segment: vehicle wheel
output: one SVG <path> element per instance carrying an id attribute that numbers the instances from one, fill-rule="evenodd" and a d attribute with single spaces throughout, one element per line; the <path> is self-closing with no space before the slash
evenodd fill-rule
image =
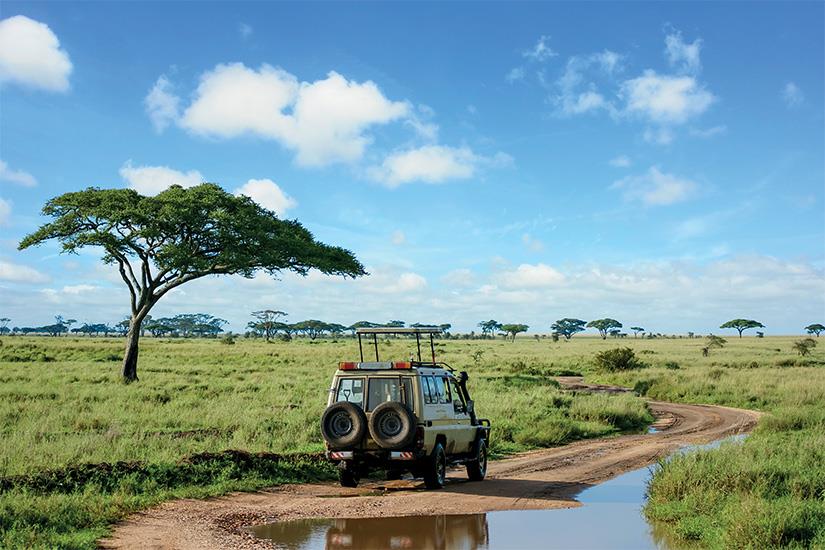
<path id="1" fill-rule="evenodd" d="M 487 465 L 487 446 L 484 439 L 479 438 L 474 446 L 474 459 L 466 464 L 467 473 L 470 480 L 475 481 L 480 481 L 484 479 L 486 475 Z"/>
<path id="2" fill-rule="evenodd" d="M 417 422 L 416 417 L 407 406 L 399 402 L 384 402 L 376 407 L 372 412 L 368 425 L 371 437 L 381 448 L 390 450 L 406 448 L 414 441 Z"/>
<path id="3" fill-rule="evenodd" d="M 341 487 L 349 487 L 353 488 L 357 487 L 360 480 L 360 478 L 357 473 L 350 469 L 339 469 L 339 479 Z"/>
<path id="4" fill-rule="evenodd" d="M 366 416 L 360 407 L 350 402 L 343 401 L 334 403 L 324 411 L 321 421 L 321 429 L 322 435 L 332 450 L 346 450 L 359 444 L 366 434 L 367 424 Z"/>
<path id="5" fill-rule="evenodd" d="M 440 489 L 445 485 L 446 479 L 446 454 L 442 445 L 437 442 L 430 457 L 424 471 L 424 478 L 425 486 L 429 489 Z"/>

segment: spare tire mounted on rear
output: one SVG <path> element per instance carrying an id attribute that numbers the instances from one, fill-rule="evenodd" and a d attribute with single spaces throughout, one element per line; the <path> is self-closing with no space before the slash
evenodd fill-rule
<path id="1" fill-rule="evenodd" d="M 341 401 L 332 404 L 324 411 L 321 422 L 321 429 L 322 435 L 332 450 L 346 450 L 359 444 L 363 439 L 367 430 L 367 419 L 361 407 L 350 402 Z"/>
<path id="2" fill-rule="evenodd" d="M 382 449 L 401 449 L 410 445 L 415 437 L 417 419 L 407 406 L 399 402 L 390 401 L 378 405 L 372 412 L 369 422 L 369 431 L 372 438 Z"/>

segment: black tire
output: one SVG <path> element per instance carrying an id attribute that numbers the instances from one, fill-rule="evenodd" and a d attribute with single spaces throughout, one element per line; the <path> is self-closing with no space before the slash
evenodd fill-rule
<path id="1" fill-rule="evenodd" d="M 321 421 L 321 433 L 331 450 L 344 450 L 349 449 L 361 443 L 367 431 L 367 419 L 362 409 L 353 403 L 342 401 L 331 404 L 324 412 Z"/>
<path id="2" fill-rule="evenodd" d="M 441 443 L 437 443 L 431 454 L 428 458 L 424 470 L 424 478 L 425 486 L 429 489 L 440 489 L 444 487 L 446 480 L 446 454 Z"/>
<path id="3" fill-rule="evenodd" d="M 481 481 L 485 478 L 487 469 L 487 446 L 485 440 L 479 437 L 474 446 L 474 460 L 467 462 L 466 467 L 468 478 L 472 481 Z"/>
<path id="4" fill-rule="evenodd" d="M 384 402 L 376 407 L 371 414 L 368 425 L 371 437 L 381 448 L 390 450 L 401 449 L 409 446 L 414 441 L 417 422 L 416 417 L 407 406 L 399 402 Z"/>
<path id="5" fill-rule="evenodd" d="M 350 469 L 339 469 L 339 482 L 342 487 L 348 487 L 353 488 L 357 487 L 360 480 L 360 476 L 354 471 Z"/>

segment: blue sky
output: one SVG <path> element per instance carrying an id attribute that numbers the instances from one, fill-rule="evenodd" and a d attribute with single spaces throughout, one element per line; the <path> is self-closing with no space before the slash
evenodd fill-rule
<path id="1" fill-rule="evenodd" d="M 203 311 L 227 318 L 240 331 L 252 310 L 270 307 L 289 311 L 291 321 L 318 318 L 347 324 L 360 319 L 449 322 L 466 331 L 483 319 L 529 323 L 532 332 L 546 332 L 554 319 L 612 317 L 659 332 L 708 332 L 730 317 L 757 318 L 773 333 L 795 333 L 810 322 L 825 322 L 825 175 L 823 3 L 451 3 L 442 5 L 410 3 L 2 3 L 0 18 L 0 313 L 17 326 L 47 323 L 57 313 L 84 321 L 115 322 L 127 312 L 127 293 L 113 271 L 99 264 L 95 251 L 71 257 L 58 255 L 56 245 L 17 253 L 16 242 L 40 223 L 39 209 L 49 197 L 88 186 L 130 187 L 152 194 L 172 183 L 218 182 L 230 191 L 247 194 L 283 216 L 299 218 L 322 240 L 351 248 L 372 275 L 354 283 L 321 276 L 206 280 L 181 287 L 158 304 L 156 315 Z"/>

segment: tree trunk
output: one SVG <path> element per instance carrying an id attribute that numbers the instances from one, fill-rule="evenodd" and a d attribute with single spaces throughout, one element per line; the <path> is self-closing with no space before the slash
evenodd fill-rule
<path id="1" fill-rule="evenodd" d="M 130 383 L 138 380 L 137 373 L 137 368 L 139 349 L 140 326 L 135 326 L 134 319 L 126 337 L 126 344 L 124 357 L 122 365 L 122 376 L 125 383 Z"/>
<path id="2" fill-rule="evenodd" d="M 744 329 L 738 329 L 740 339 L 741 337 L 742 339 L 742 334 Z"/>

